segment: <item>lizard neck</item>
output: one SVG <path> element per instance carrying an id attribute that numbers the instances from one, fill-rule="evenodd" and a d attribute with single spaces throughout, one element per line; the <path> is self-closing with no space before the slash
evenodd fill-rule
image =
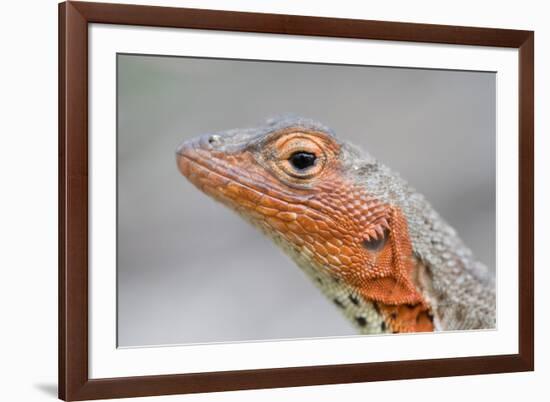
<path id="1" fill-rule="evenodd" d="M 301 270 L 310 280 L 313 285 L 318 288 L 321 292 L 332 305 L 341 312 L 346 319 L 362 334 L 374 334 L 391 333 L 392 330 L 377 304 L 365 298 L 362 294 L 342 280 L 330 274 L 307 258 L 304 254 L 295 248 L 289 246 L 287 242 L 276 236 L 272 239 L 296 264 Z"/>
<path id="2" fill-rule="evenodd" d="M 421 296 L 418 303 L 400 304 L 387 304 L 383 302 L 374 300 L 370 297 L 368 292 L 350 285 L 345 281 L 329 273 L 298 249 L 292 246 L 279 235 L 268 234 L 273 240 L 297 265 L 309 277 L 311 281 L 338 310 L 363 334 L 371 334 L 409 332 L 429 332 L 434 330 L 433 318 L 428 305 Z"/>
<path id="3" fill-rule="evenodd" d="M 372 195 L 383 202 L 398 207 L 408 223 L 408 232 L 415 260 L 415 267 L 412 278 L 417 287 L 423 294 L 431 307 L 435 328 L 439 330 L 457 330 L 486 328 L 494 328 L 496 323 L 496 301 L 494 275 L 485 265 L 476 260 L 470 249 L 466 246 L 453 228 L 437 213 L 423 196 L 411 187 L 396 173 L 378 162 L 376 165 L 363 164 L 359 170 L 347 169 L 355 173 L 353 181 L 369 189 Z"/>
<path id="4" fill-rule="evenodd" d="M 321 196 L 314 200 L 319 208 L 323 209 L 320 205 L 326 204 L 324 194 L 342 194 L 343 202 L 333 202 L 329 211 L 324 211 L 335 219 L 340 216 L 341 225 L 349 227 L 351 237 L 362 240 L 358 246 L 356 242 L 350 256 L 352 261 L 337 273 L 345 283 L 353 289 L 378 312 L 388 329 L 393 332 L 429 332 L 434 330 L 433 315 L 430 303 L 417 280 L 420 263 L 415 257 L 408 229 L 408 223 L 402 211 L 396 206 L 382 202 L 368 193 L 363 186 L 358 186 L 352 181 L 344 180 L 340 183 L 336 180 L 329 184 L 332 188 L 321 192 Z M 346 247 L 342 246 L 335 256 L 338 261 L 345 260 Z M 358 259 L 359 255 L 364 255 L 363 261 Z M 331 238 L 325 240 L 330 244 Z"/>

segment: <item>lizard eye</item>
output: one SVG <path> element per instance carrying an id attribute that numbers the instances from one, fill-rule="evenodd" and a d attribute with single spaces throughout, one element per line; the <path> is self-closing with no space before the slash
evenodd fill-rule
<path id="1" fill-rule="evenodd" d="M 323 147 L 322 141 L 314 136 L 301 133 L 294 133 L 278 138 L 271 149 L 271 153 L 268 154 L 272 161 L 274 169 L 282 180 L 289 180 L 295 183 L 298 179 L 300 183 L 304 183 L 318 176 L 323 170 L 327 161 L 327 155 Z"/>
<path id="2" fill-rule="evenodd" d="M 297 151 L 292 154 L 289 158 L 290 164 L 297 170 L 302 171 L 314 165 L 317 159 L 316 155 L 310 152 L 301 151 Z"/>

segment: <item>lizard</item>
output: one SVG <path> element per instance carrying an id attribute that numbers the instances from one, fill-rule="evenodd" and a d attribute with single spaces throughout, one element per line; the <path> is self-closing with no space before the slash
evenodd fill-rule
<path id="1" fill-rule="evenodd" d="M 337 137 L 333 130 L 314 120 L 301 117 L 285 117 L 269 120 L 259 127 L 207 133 L 185 141 L 177 147 L 176 156 L 178 170 L 202 192 L 232 209 L 263 232 L 288 254 L 322 292 L 334 303 L 362 334 L 422 332 L 494 328 L 496 324 L 496 296 L 494 275 L 485 265 L 477 261 L 455 231 L 431 206 L 428 201 L 398 174 L 366 152 L 352 144 Z"/>

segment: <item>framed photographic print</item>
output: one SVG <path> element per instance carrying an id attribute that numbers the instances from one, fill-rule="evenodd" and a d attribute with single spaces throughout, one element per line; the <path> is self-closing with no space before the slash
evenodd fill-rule
<path id="1" fill-rule="evenodd" d="M 534 32 L 526 31 L 97 3 L 66 2 L 59 5 L 59 397 L 65 400 L 78 400 L 342 383 L 533 370 L 533 188 Z"/>

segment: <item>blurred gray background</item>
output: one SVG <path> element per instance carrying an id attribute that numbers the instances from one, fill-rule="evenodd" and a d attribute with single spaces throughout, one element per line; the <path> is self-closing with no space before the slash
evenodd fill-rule
<path id="1" fill-rule="evenodd" d="M 482 262 L 495 269 L 495 77 L 493 73 L 206 59 L 132 55 L 118 55 L 118 346 L 134 346 L 350 335 L 356 333 L 330 301 L 326 300 L 293 263 L 267 239 L 233 213 L 196 190 L 177 172 L 174 149 L 184 139 L 206 132 L 256 125 L 270 117 L 290 112 L 319 120 L 334 129 L 339 137 L 354 142 L 397 171 L 428 199 L 439 213 L 453 226 Z"/>

